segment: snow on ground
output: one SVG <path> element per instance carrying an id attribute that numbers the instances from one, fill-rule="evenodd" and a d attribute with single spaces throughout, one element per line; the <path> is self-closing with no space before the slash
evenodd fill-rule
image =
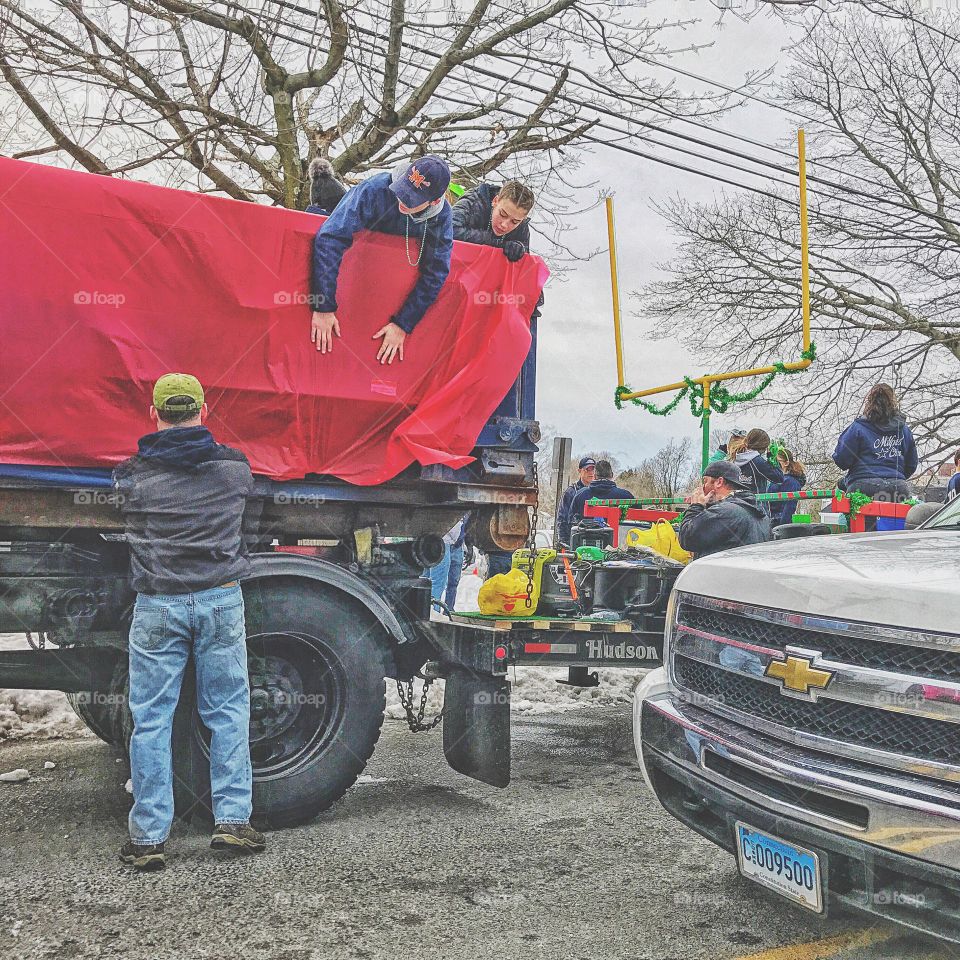
<path id="1" fill-rule="evenodd" d="M 54 691 L 45 691 L 0 689 L 0 741 L 30 738 L 43 739 L 83 736 L 94 736 L 73 710 L 62 692 Z M 24 634 L 0 634 L 0 650 L 29 649 Z"/>
<path id="2" fill-rule="evenodd" d="M 629 702 L 635 687 L 646 671 L 640 670 L 599 670 L 600 686 L 593 688 L 566 687 L 556 681 L 566 678 L 566 669 L 523 667 L 512 670 L 509 678 L 512 683 L 511 707 L 514 711 L 529 714 L 565 711 L 595 704 L 604 705 Z M 29 738 L 47 739 L 80 736 L 93 736 L 69 705 L 64 694 L 54 691 L 27 691 L 0 689 L 0 741 Z M 459 585 L 456 609 L 465 611 L 478 609 L 478 594 L 482 581 L 474 572 L 466 572 Z M 397 694 L 395 683 L 388 681 L 386 716 L 393 719 L 403 719 L 404 713 Z M 443 700 L 443 681 L 436 681 L 429 691 L 426 716 L 430 717 L 440 710 Z M 21 634 L 0 634 L 0 650 L 27 649 L 26 637 Z M 415 681 L 415 703 L 419 705 L 421 681 Z"/>

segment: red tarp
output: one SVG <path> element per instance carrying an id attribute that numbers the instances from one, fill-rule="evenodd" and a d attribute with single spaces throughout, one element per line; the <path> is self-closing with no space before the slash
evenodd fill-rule
<path id="1" fill-rule="evenodd" d="M 455 243 L 451 273 L 438 299 L 405 343 L 405 360 L 384 367 L 374 361 L 379 342 L 370 339 L 399 306 L 418 275 L 407 262 L 403 238 L 362 233 L 344 259 L 338 291 L 341 333 L 332 353 L 322 357 L 310 342 L 310 311 L 305 302 L 312 239 L 321 221 L 312 215 L 0 158 L 0 463 L 108 467 L 134 452 L 137 438 L 151 429 L 147 414 L 153 381 L 167 371 L 191 371 L 204 383 L 211 411 L 208 423 L 217 439 L 245 451 L 255 472 L 285 480 L 322 472 L 365 486 L 388 480 L 414 461 L 464 466 L 480 431 L 517 376 L 530 344 L 528 319 L 547 275 L 545 264 L 533 256 L 511 265 L 497 249 Z"/>

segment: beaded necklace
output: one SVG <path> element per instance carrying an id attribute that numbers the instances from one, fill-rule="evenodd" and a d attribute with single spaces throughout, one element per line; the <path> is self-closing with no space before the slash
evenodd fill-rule
<path id="1" fill-rule="evenodd" d="M 411 217 L 405 214 L 405 238 L 406 256 L 408 264 L 412 266 L 418 266 L 422 257 L 426 244 L 427 234 L 429 221 L 424 221 L 424 232 L 419 251 L 415 260 L 411 259 L 409 246 L 410 236 L 410 227 Z"/>

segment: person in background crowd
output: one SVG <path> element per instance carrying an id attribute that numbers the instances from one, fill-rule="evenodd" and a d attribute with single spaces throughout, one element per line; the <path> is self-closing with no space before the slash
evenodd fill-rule
<path id="1" fill-rule="evenodd" d="M 464 545 L 469 514 L 455 524 L 443 537 L 445 547 L 444 558 L 440 563 L 426 571 L 426 575 L 431 579 L 431 600 L 441 600 L 452 611 L 455 607 L 458 587 L 461 578 L 464 556 Z"/>
<path id="2" fill-rule="evenodd" d="M 954 472 L 948 481 L 947 492 L 947 500 L 950 500 L 959 495 L 960 495 L 960 448 L 954 453 Z"/>
<path id="3" fill-rule="evenodd" d="M 725 459 L 730 462 L 735 462 L 737 456 L 746 449 L 746 432 L 731 437 L 726 446 L 727 449 L 725 457 L 719 459 Z"/>
<path id="4" fill-rule="evenodd" d="M 901 410 L 895 393 L 889 385 L 882 383 L 874 386 L 868 391 L 863 407 L 863 412 L 841 435 L 833 455 L 834 462 L 847 473 L 840 483 L 841 488 L 848 492 L 858 491 L 875 499 L 900 502 L 912 496 L 912 486 L 907 482 L 918 467 L 918 454 L 912 433 Z"/>
<path id="5" fill-rule="evenodd" d="M 308 173 L 310 181 L 310 205 L 306 208 L 306 212 L 322 215 L 330 215 L 347 192 L 347 187 L 338 179 L 330 162 L 326 158 L 316 157 L 311 162 L 308 169 Z"/>
<path id="6" fill-rule="evenodd" d="M 750 492 L 748 479 L 735 464 L 728 461 L 719 461 L 708 465 L 704 472 L 702 488 L 689 498 L 691 504 L 685 509 L 678 533 L 679 546 L 695 555 L 695 560 L 729 548 L 768 541 L 772 537 L 767 516 Z"/>
<path id="7" fill-rule="evenodd" d="M 316 233 L 313 250 L 310 302 L 312 310 L 311 340 L 323 355 L 332 351 L 334 337 L 340 336 L 336 294 L 342 258 L 360 230 L 373 230 L 406 238 L 406 262 L 419 276 L 398 312 L 372 338 L 382 340 L 376 358 L 382 365 L 402 358 L 405 340 L 435 301 L 449 274 L 453 240 L 451 214 L 445 196 L 450 179 L 449 167 L 440 157 L 428 155 L 409 163 L 403 162 L 390 173 L 376 174 L 350 190 Z"/>
<path id="8" fill-rule="evenodd" d="M 512 566 L 513 551 L 505 550 L 481 550 L 476 544 L 476 539 L 474 535 L 473 524 L 474 517 L 472 513 L 468 513 L 464 529 L 464 538 L 463 545 L 465 554 L 468 547 L 472 552 L 483 552 L 486 557 L 486 571 L 484 577 L 485 582 L 498 574 L 508 573 Z"/>
<path id="9" fill-rule="evenodd" d="M 756 494 L 767 493 L 771 484 L 778 484 L 784 482 L 784 475 L 779 466 L 773 464 L 768 460 L 767 455 L 770 445 L 770 438 L 766 431 L 755 427 L 749 431 L 745 439 L 745 447 L 736 454 L 734 462 L 746 478 L 749 492 Z M 770 505 L 763 501 L 759 505 L 769 518 L 770 514 Z"/>
<path id="10" fill-rule="evenodd" d="M 730 434 L 727 442 L 719 445 L 718 450 L 711 455 L 709 462 L 716 462 L 730 458 L 728 454 L 730 444 L 741 439 L 745 441 L 746 435 L 746 431 L 739 428 L 734 428 Z"/>
<path id="11" fill-rule="evenodd" d="M 578 467 L 578 479 L 566 489 L 562 495 L 557 515 L 557 535 L 560 543 L 569 543 L 571 524 L 571 516 L 570 509 L 575 496 L 592 482 L 595 477 L 597 462 L 592 456 L 586 456 L 580 459 Z"/>
<path id="12" fill-rule="evenodd" d="M 587 501 L 594 498 L 603 499 L 634 499 L 633 493 L 616 485 L 613 479 L 613 468 L 609 461 L 600 459 L 596 464 L 595 471 L 595 478 L 589 484 L 574 495 L 570 508 L 570 529 L 584 519 L 584 509 Z M 563 542 L 570 543 L 569 538 Z"/>
<path id="13" fill-rule="evenodd" d="M 461 185 L 451 181 L 446 192 L 446 198 L 451 207 L 451 208 L 463 197 L 466 192 L 466 188 Z"/>
<path id="14" fill-rule="evenodd" d="M 487 570 L 485 580 L 489 580 L 495 575 L 509 572 L 512 566 L 513 552 L 504 550 L 494 550 L 486 552 L 487 560 Z"/>
<path id="15" fill-rule="evenodd" d="M 779 483 L 772 483 L 769 487 L 767 493 L 783 493 L 796 492 L 802 489 L 806 483 L 805 469 L 802 463 L 795 459 L 793 453 L 785 447 L 781 447 L 777 452 L 776 456 L 778 464 L 784 476 L 784 480 Z M 775 502 L 771 503 L 771 521 L 774 526 L 782 524 L 790 523 L 800 501 L 796 500 L 788 500 L 781 503 Z"/>

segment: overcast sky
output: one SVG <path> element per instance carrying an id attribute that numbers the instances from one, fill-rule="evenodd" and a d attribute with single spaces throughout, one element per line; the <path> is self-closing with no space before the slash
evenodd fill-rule
<path id="1" fill-rule="evenodd" d="M 591 261 L 573 264 L 562 280 L 549 283 L 539 328 L 538 415 L 542 424 L 574 439 L 574 452 L 609 450 L 627 467 L 654 453 L 670 436 L 698 436 L 699 422 L 692 417 L 685 401 L 668 417 L 656 417 L 631 405 L 618 412 L 613 403 L 616 371 L 608 258 L 605 252 Z M 643 316 L 643 303 L 630 294 L 659 275 L 657 265 L 670 259 L 676 241 L 650 205 L 676 195 L 707 201 L 725 187 L 708 180 L 614 150 L 597 147 L 591 154 L 591 177 L 614 190 L 627 383 L 634 389 L 648 388 L 703 374 L 678 340 L 649 340 L 652 323 Z M 671 64 L 730 85 L 741 83 L 746 73 L 781 64 L 791 34 L 781 21 L 762 13 L 746 24 L 728 17 L 721 30 L 716 29 L 717 13 L 705 0 L 655 0 L 649 4 L 650 20 L 702 17 L 700 25 L 676 34 L 676 46 L 714 41 L 711 49 L 673 57 Z M 783 112 L 754 102 L 729 114 L 719 126 L 769 143 L 795 137 L 796 124 Z M 572 244 L 578 251 L 606 248 L 606 221 L 603 208 L 577 218 Z M 768 425 L 761 418 L 732 414 L 714 418 L 714 427 Z M 713 168 L 694 159 L 652 147 L 651 151 L 689 165 Z M 676 129 L 724 143 L 723 139 L 681 124 Z M 676 76 L 682 90 L 698 88 L 694 82 Z M 651 75 L 665 82 L 671 75 L 664 71 L 651 70 Z M 596 189 L 583 192 L 584 204 L 596 197 Z M 658 399 L 661 403 L 673 396 L 667 393 Z"/>

